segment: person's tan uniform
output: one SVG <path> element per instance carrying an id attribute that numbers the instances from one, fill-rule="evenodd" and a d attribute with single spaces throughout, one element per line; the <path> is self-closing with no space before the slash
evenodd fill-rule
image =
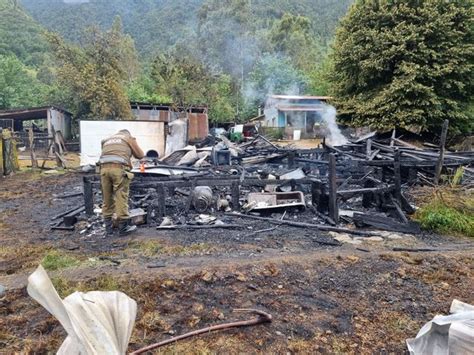
<path id="1" fill-rule="evenodd" d="M 130 160 L 132 156 L 137 159 L 141 159 L 145 156 L 142 150 L 138 145 L 135 138 L 126 130 L 122 130 L 112 136 L 107 138 L 102 141 L 102 153 L 100 159 L 100 170 L 103 199 L 102 213 L 106 224 L 106 230 L 111 221 L 113 214 L 116 213 L 119 224 L 127 221 L 129 217 L 128 208 L 129 187 L 133 174 L 129 172 L 132 166 Z"/>

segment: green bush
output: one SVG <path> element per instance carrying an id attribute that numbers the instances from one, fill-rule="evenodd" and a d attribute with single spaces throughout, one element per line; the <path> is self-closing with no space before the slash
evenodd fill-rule
<path id="1" fill-rule="evenodd" d="M 441 198 L 435 198 L 434 200 L 421 208 L 416 214 L 415 219 L 419 221 L 423 229 L 429 230 L 445 234 L 449 234 L 462 235 L 470 237 L 474 237 L 474 214 L 468 209 L 462 209 L 452 206 L 448 206 Z"/>

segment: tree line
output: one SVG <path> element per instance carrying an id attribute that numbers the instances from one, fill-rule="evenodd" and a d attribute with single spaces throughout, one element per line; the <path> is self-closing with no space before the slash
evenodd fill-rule
<path id="1" fill-rule="evenodd" d="M 158 45 L 149 39 L 134 36 L 126 30 L 128 21 L 116 15 L 108 28 L 89 26 L 69 40 L 56 32 L 43 31 L 35 46 L 25 43 L 26 52 L 11 48 L 8 43 L 0 43 L 0 89 L 0 108 L 35 105 L 45 102 L 66 107 L 78 118 L 109 119 L 125 119 L 131 117 L 128 101 L 185 104 L 208 104 L 213 122 L 244 121 L 256 116 L 258 107 L 270 93 L 293 94 L 331 95 L 341 121 L 351 125 L 369 125 L 375 128 L 409 127 L 416 125 L 435 132 L 444 119 L 449 118 L 457 132 L 473 132 L 472 75 L 473 57 L 473 4 L 468 0 L 417 0 L 399 1 L 377 0 L 356 0 L 341 20 L 333 37 L 334 27 L 352 1 L 341 1 L 330 10 L 331 1 L 318 0 L 318 12 L 311 8 L 308 1 L 295 1 L 283 11 L 275 4 L 288 2 L 257 0 L 197 0 L 189 3 L 192 12 L 194 31 L 189 31 L 191 24 L 173 27 L 179 29 L 179 37 Z M 11 12 L 37 30 L 37 25 L 18 5 L 2 8 L 1 4 L 13 0 L 0 0 L 0 12 Z M 183 11 L 184 3 L 178 1 L 170 8 L 179 13 Z M 8 26 L 8 20 L 0 20 L 0 32 Z M 151 4 L 143 0 L 136 3 L 140 9 Z M 326 13 L 326 21 L 316 17 L 315 13 Z M 91 2 L 99 6 L 102 2 L 97 0 Z"/>

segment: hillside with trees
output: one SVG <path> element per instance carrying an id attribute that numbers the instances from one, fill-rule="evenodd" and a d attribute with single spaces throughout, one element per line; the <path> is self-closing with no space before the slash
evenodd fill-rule
<path id="1" fill-rule="evenodd" d="M 120 114 L 110 111 L 111 101 L 88 95 L 91 101 L 70 93 L 86 93 L 79 88 L 94 88 L 100 92 L 115 92 L 115 97 L 126 97 L 132 101 L 171 102 L 182 104 L 196 103 L 209 105 L 211 121 L 245 120 L 253 116 L 266 95 L 273 92 L 290 93 L 321 93 L 315 79 L 325 57 L 337 23 L 352 1 L 346 0 L 335 3 L 327 0 L 303 0 L 298 2 L 258 0 L 207 0 L 179 1 L 119 0 L 112 3 L 102 0 L 64 2 L 60 0 L 24 0 L 20 3 L 45 28 L 56 35 L 50 34 L 43 36 L 55 52 L 54 61 L 46 68 L 49 90 L 46 99 L 66 107 L 79 118 L 103 117 L 97 113 L 103 111 L 106 118 L 125 118 L 128 114 L 119 109 Z M 129 63 L 122 63 L 123 57 L 104 55 L 102 59 L 116 61 L 102 64 L 108 67 L 129 66 L 131 57 L 135 69 L 123 77 L 116 72 L 118 79 L 96 80 L 90 85 L 96 62 L 94 58 L 87 59 L 91 48 L 99 52 L 100 41 L 91 40 L 90 31 L 107 37 L 116 21 L 120 21 L 121 40 L 126 42 Z M 63 56 L 66 50 L 76 51 L 76 55 Z M 105 107 L 95 109 L 100 101 Z M 77 63 L 81 57 L 86 63 Z"/>
<path id="2" fill-rule="evenodd" d="M 349 0 L 334 1 L 328 0 L 117 0 L 112 3 L 105 0 L 0 0 L 0 108 L 50 104 L 63 106 L 75 114 L 75 118 L 122 119 L 129 117 L 128 100 L 158 103 L 207 104 L 210 108 L 210 119 L 215 122 L 244 121 L 255 116 L 268 93 L 332 95 L 341 120 L 351 125 L 370 125 L 377 128 L 420 126 L 428 130 L 436 130 L 442 120 L 448 117 L 458 132 L 472 132 L 473 112 L 473 4 L 468 0 L 443 1 L 429 0 L 404 2 Z"/>
<path id="3" fill-rule="evenodd" d="M 302 0 L 298 1 L 276 0 L 164 0 L 115 0 L 111 2 L 107 0 L 94 0 L 73 2 L 69 3 L 62 0 L 20 0 L 24 7 L 37 21 L 50 30 L 58 33 L 68 40 L 77 42 L 81 37 L 84 28 L 95 25 L 103 30 L 110 29 L 115 16 L 121 16 L 123 23 L 124 32 L 132 36 L 141 55 L 154 55 L 178 43 L 187 44 L 198 39 L 196 35 L 199 27 L 209 14 L 217 9 L 229 12 L 238 8 L 245 9 L 248 23 L 259 28 L 269 28 L 274 20 L 279 19 L 286 13 L 297 15 L 303 15 L 309 18 L 312 24 L 312 34 L 325 44 L 332 39 L 337 22 L 345 13 L 352 0 Z M 228 33 L 232 27 L 224 26 L 221 30 Z M 204 45 L 198 42 L 198 46 Z"/>

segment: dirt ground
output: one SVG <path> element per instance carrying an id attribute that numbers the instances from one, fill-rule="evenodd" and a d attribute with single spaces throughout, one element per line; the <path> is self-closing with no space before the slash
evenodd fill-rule
<path id="1" fill-rule="evenodd" d="M 142 228 L 133 236 L 107 239 L 81 232 L 86 222 L 79 222 L 75 232 L 50 230 L 51 217 L 81 203 L 81 197 L 59 199 L 54 196 L 79 190 L 82 176 L 76 173 L 46 175 L 24 172 L 0 180 L 0 284 L 6 287 L 5 295 L 0 298 L 0 353 L 9 354 L 19 352 L 42 354 L 57 350 L 66 334 L 57 321 L 26 294 L 26 279 L 39 263 L 53 261 L 48 272 L 60 295 L 64 297 L 77 290 L 121 290 L 138 302 L 138 313 L 129 351 L 170 337 L 207 326 L 234 320 L 247 319 L 249 315 L 231 312 L 238 308 L 258 308 L 270 313 L 274 320 L 269 324 L 220 332 L 197 337 L 161 348 L 160 353 L 273 353 L 404 353 L 406 338 L 414 337 L 421 326 L 436 314 L 447 314 L 453 298 L 474 304 L 474 241 L 460 238 L 422 234 L 415 236 L 386 234 L 381 238 L 361 238 L 355 243 L 335 243 L 331 236 L 311 230 L 281 226 L 277 227 L 258 221 L 232 219 L 232 223 L 242 223 L 243 229 L 220 231 L 160 231 L 150 228 Z M 394 246 L 415 247 L 433 247 L 443 252 L 400 253 L 391 251 Z"/>

